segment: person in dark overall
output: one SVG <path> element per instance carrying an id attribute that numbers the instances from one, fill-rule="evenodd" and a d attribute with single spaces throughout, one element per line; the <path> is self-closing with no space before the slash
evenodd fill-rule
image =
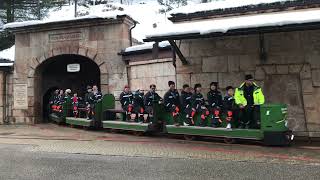
<path id="1" fill-rule="evenodd" d="M 55 111 L 61 113 L 62 111 L 62 106 L 65 100 L 65 95 L 63 90 L 60 90 L 59 93 L 58 97 L 57 95 L 56 104 L 57 106 Z"/>
<path id="2" fill-rule="evenodd" d="M 222 95 L 220 91 L 218 89 L 218 82 L 211 82 L 210 85 L 210 90 L 207 95 L 208 105 L 209 110 L 212 112 L 212 121 L 211 125 L 212 127 L 216 127 L 220 126 L 222 122 L 221 118 L 222 106 Z"/>
<path id="3" fill-rule="evenodd" d="M 192 125 L 194 125 L 194 121 L 193 118 L 195 114 L 195 112 L 192 107 L 192 94 L 190 86 L 188 84 L 184 84 L 183 86 L 183 90 L 181 92 L 181 103 L 182 113 L 183 111 L 186 115 L 186 123 L 191 126 Z"/>
<path id="4" fill-rule="evenodd" d="M 91 112 L 92 110 L 90 106 L 90 96 L 92 96 L 92 87 L 88 85 L 87 87 L 87 91 L 85 95 L 84 102 L 85 100 L 86 110 L 86 115 L 88 120 L 92 118 L 92 112 Z"/>
<path id="5" fill-rule="evenodd" d="M 236 106 L 234 96 L 234 88 L 231 86 L 227 86 L 226 89 L 227 94 L 226 95 L 224 98 L 223 103 L 223 108 L 226 119 L 227 126 L 226 127 L 227 129 L 231 129 L 232 128 L 231 124 L 236 118 Z"/>
<path id="6" fill-rule="evenodd" d="M 235 103 L 239 106 L 240 110 L 239 119 L 240 117 L 240 128 L 260 128 L 260 120 L 259 116 L 260 112 L 260 105 L 264 104 L 265 100 L 265 98 L 261 88 L 254 81 L 253 76 L 249 74 L 245 76 L 245 82 L 242 83 L 235 91 Z"/>
<path id="7" fill-rule="evenodd" d="M 162 100 L 162 98 L 156 92 L 156 86 L 155 84 L 151 84 L 150 86 L 150 90 L 145 94 L 144 99 L 144 103 L 145 109 L 148 114 L 147 121 L 150 122 L 150 118 L 153 118 L 154 112 L 154 103 L 156 103 L 160 104 Z"/>
<path id="8" fill-rule="evenodd" d="M 96 114 L 95 109 L 96 104 L 101 101 L 103 96 L 102 95 L 102 94 L 98 89 L 97 85 L 93 85 L 92 90 L 92 92 L 89 97 L 89 101 L 91 110 L 93 117 Z"/>
<path id="9" fill-rule="evenodd" d="M 144 103 L 144 91 L 140 89 L 139 89 L 133 93 L 133 103 L 134 111 L 136 114 L 136 121 L 143 122 L 144 122 L 144 114 L 145 110 Z"/>
<path id="10" fill-rule="evenodd" d="M 171 113 L 174 120 L 175 125 L 179 125 L 178 119 L 180 111 L 180 101 L 179 92 L 175 88 L 175 84 L 173 81 L 169 81 L 168 83 L 169 87 L 169 90 L 165 93 L 164 98 L 164 104 L 166 111 Z"/>
<path id="11" fill-rule="evenodd" d="M 206 108 L 205 104 L 205 100 L 201 92 L 201 84 L 195 84 L 194 88 L 195 92 L 192 97 L 192 104 L 193 112 L 195 112 L 199 114 L 201 114 L 201 126 L 206 126 L 205 121 L 207 117 L 210 113 L 208 109 Z"/>
<path id="12" fill-rule="evenodd" d="M 124 88 L 124 90 L 120 95 L 120 101 L 122 108 L 126 113 L 126 118 L 127 120 L 131 120 L 131 115 L 133 111 L 133 94 L 132 94 L 128 85 L 127 84 Z"/>
<path id="13" fill-rule="evenodd" d="M 49 113 L 53 113 L 51 112 L 57 108 L 57 102 L 59 93 L 59 89 L 56 89 L 51 96 L 49 100 Z"/>

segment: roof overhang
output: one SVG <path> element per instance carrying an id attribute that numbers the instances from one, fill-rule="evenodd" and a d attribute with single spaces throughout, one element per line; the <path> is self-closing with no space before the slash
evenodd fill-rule
<path id="1" fill-rule="evenodd" d="M 230 30 L 224 33 L 220 32 L 211 33 L 207 34 L 193 33 L 188 33 L 176 35 L 160 36 L 148 37 L 142 41 L 147 42 L 156 41 L 156 42 L 168 40 L 168 41 L 173 40 L 193 39 L 208 38 L 214 37 L 231 36 L 248 35 L 255 34 L 268 33 L 287 32 L 296 31 L 309 30 L 313 30 L 320 29 L 320 22 L 314 22 L 310 23 L 306 23 L 294 24 L 279 26 L 267 26 L 255 28 L 247 28 Z"/>
<path id="2" fill-rule="evenodd" d="M 4 28 L 14 33 L 36 32 L 39 32 L 49 30 L 56 30 L 74 28 L 88 27 L 112 24 L 126 23 L 130 25 L 131 25 L 138 22 L 134 20 L 134 19 L 127 15 L 118 15 L 114 18 L 95 17 L 87 18 L 79 18 L 68 20 L 63 21 L 41 22 L 28 25 L 14 26 L 10 27 L 10 26 Z"/>

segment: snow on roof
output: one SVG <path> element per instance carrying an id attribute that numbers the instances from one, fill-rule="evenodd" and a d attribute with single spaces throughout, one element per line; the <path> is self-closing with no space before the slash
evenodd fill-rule
<path id="1" fill-rule="evenodd" d="M 147 38 L 156 37 L 166 36 L 181 35 L 193 33 L 205 34 L 216 33 L 225 33 L 231 30 L 242 29 L 263 27 L 274 26 L 280 26 L 294 24 L 299 24 L 316 22 L 320 22 L 320 9 L 310 9 L 308 10 L 294 11 L 288 12 L 284 12 L 265 14 L 259 14 L 247 16 L 227 17 L 227 18 L 208 20 L 204 21 L 190 22 L 175 24 L 164 26 L 157 28 L 154 32 L 147 35 Z"/>
<path id="2" fill-rule="evenodd" d="M 240 0 L 221 0 L 212 2 L 209 3 L 193 4 L 174 9 L 168 13 L 173 14 L 187 14 L 205 11 L 208 11 L 220 9 L 234 8 L 246 6 L 257 5 L 262 4 L 266 4 L 278 2 L 292 1 L 296 1 L 294 0 Z"/>
<path id="3" fill-rule="evenodd" d="M 114 13 L 108 13 L 108 15 L 88 15 L 74 18 L 59 20 L 35 20 L 29 21 L 17 22 L 9 23 L 4 25 L 4 29 L 17 28 L 21 27 L 25 27 L 35 25 L 39 25 L 51 23 L 56 22 L 64 22 L 80 20 L 87 19 L 94 19 L 98 18 L 109 19 L 115 19 L 118 17 L 116 16 L 125 15 L 125 14 L 118 13 L 122 11 L 114 11 Z"/>
<path id="4" fill-rule="evenodd" d="M 154 42 L 149 42 L 144 44 L 132 46 L 125 49 L 124 52 L 131 52 L 145 50 L 152 49 L 153 47 Z M 159 42 L 159 47 L 162 48 L 169 47 L 170 45 L 171 44 L 167 41 L 161 41 L 163 42 Z"/>
<path id="5" fill-rule="evenodd" d="M 15 58 L 15 45 L 10 48 L 0 51 L 0 59 L 7 59 L 13 62 Z"/>

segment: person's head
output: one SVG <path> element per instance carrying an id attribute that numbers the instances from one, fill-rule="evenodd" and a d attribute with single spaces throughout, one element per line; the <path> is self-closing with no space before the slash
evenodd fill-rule
<path id="1" fill-rule="evenodd" d="M 201 93 L 201 84 L 195 84 L 194 89 L 196 94 L 197 93 Z"/>
<path id="2" fill-rule="evenodd" d="M 129 93 L 130 89 L 131 88 L 127 85 L 125 85 L 124 90 L 124 92 Z"/>
<path id="3" fill-rule="evenodd" d="M 250 74 L 246 75 L 245 76 L 245 85 L 248 86 L 252 86 L 253 84 L 254 79 L 252 75 Z"/>
<path id="4" fill-rule="evenodd" d="M 155 84 L 151 84 L 150 87 L 150 91 L 155 92 L 156 90 L 156 85 Z"/>
<path id="5" fill-rule="evenodd" d="M 59 89 L 56 89 L 54 92 L 54 94 L 57 94 L 55 95 L 59 94 Z"/>
<path id="6" fill-rule="evenodd" d="M 234 96 L 234 88 L 231 86 L 227 86 L 226 89 L 227 95 L 230 96 Z"/>
<path id="7" fill-rule="evenodd" d="M 218 88 L 218 82 L 211 82 L 210 85 L 210 90 L 217 90 Z"/>
<path id="8" fill-rule="evenodd" d="M 184 84 L 183 87 L 183 91 L 187 92 L 188 94 L 190 91 L 190 86 L 188 84 Z"/>
<path id="9" fill-rule="evenodd" d="M 74 93 L 73 96 L 76 97 L 77 97 L 77 93 Z"/>
<path id="10" fill-rule="evenodd" d="M 144 90 L 141 88 L 139 90 L 138 88 L 138 92 L 141 94 L 144 94 Z"/>
<path id="11" fill-rule="evenodd" d="M 92 87 L 91 86 L 87 86 L 87 92 L 90 92 L 88 93 L 92 92 Z"/>
<path id="12" fill-rule="evenodd" d="M 94 91 L 98 91 L 98 89 L 97 85 L 93 85 L 92 90 Z"/>
<path id="13" fill-rule="evenodd" d="M 174 90 L 175 88 L 175 83 L 172 81 L 168 81 L 168 85 L 170 90 Z"/>
<path id="14" fill-rule="evenodd" d="M 64 93 L 65 92 L 61 89 L 59 92 L 59 95 L 63 95 Z"/>

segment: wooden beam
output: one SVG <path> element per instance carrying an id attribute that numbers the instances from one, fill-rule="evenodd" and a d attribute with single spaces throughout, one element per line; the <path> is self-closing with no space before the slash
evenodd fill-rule
<path id="1" fill-rule="evenodd" d="M 178 56 L 181 61 L 183 65 L 185 65 L 189 64 L 188 62 L 182 53 L 179 48 L 173 40 L 169 40 L 170 45 L 172 46 Z"/>

